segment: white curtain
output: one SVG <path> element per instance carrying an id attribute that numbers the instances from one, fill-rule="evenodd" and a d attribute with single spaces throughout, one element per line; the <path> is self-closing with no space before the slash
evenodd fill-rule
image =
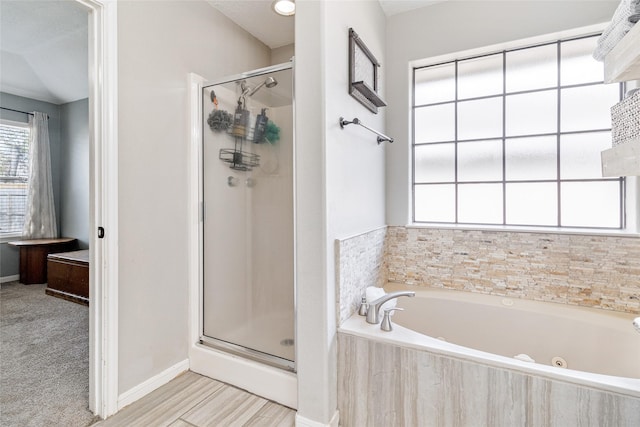
<path id="1" fill-rule="evenodd" d="M 25 220 L 23 231 L 23 238 L 27 239 L 50 238 L 58 237 L 52 185 L 48 124 L 48 116 L 43 113 L 36 112 L 29 119 L 30 133 L 30 163 L 27 200 Z"/>

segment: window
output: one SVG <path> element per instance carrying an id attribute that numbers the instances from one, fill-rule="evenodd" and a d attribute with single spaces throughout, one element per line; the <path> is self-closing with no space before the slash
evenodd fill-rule
<path id="1" fill-rule="evenodd" d="M 19 236 L 22 232 L 25 214 L 29 166 L 29 129 L 27 124 L 3 121 L 0 124 L 0 237 L 12 237 Z"/>
<path id="2" fill-rule="evenodd" d="M 413 69 L 413 222 L 515 226 L 624 229 L 625 178 L 601 178 L 600 151 L 611 147 L 610 108 L 622 98 L 622 84 L 603 84 L 603 65 L 591 58 L 598 36 L 590 36 L 499 52 Z"/>

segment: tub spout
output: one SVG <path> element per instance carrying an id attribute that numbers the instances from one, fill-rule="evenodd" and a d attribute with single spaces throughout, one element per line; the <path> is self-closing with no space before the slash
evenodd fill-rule
<path id="1" fill-rule="evenodd" d="M 387 294 L 370 303 L 369 302 L 369 306 L 366 317 L 366 321 L 372 324 L 376 324 L 380 322 L 379 312 L 383 304 L 389 301 L 389 300 L 403 296 L 414 297 L 416 292 L 412 291 L 400 291 Z"/>

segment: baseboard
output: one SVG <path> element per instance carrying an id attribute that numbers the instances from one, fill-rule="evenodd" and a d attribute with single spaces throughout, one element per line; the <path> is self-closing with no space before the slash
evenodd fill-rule
<path id="1" fill-rule="evenodd" d="M 180 374 L 189 370 L 189 360 L 185 359 L 142 383 L 119 395 L 118 400 L 118 411 L 136 401 L 169 382 Z"/>
<path id="2" fill-rule="evenodd" d="M 5 283 L 19 280 L 19 275 L 12 275 L 10 276 L 6 276 L 0 277 L 0 283 Z"/>
<path id="3" fill-rule="evenodd" d="M 296 427 L 339 427 L 339 411 L 336 410 L 332 418 L 328 424 L 326 424 L 308 419 L 297 414 L 296 413 L 295 422 Z"/>

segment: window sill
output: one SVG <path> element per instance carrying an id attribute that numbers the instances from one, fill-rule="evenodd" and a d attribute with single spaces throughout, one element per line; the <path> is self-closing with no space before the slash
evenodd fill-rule
<path id="1" fill-rule="evenodd" d="M 8 235 L 0 237 L 0 244 L 3 244 L 8 242 L 22 239 L 22 237 L 19 233 L 18 235 Z"/>
<path id="2" fill-rule="evenodd" d="M 410 223 L 405 227 L 419 229 L 423 228 L 430 229 L 457 230 L 480 231 L 543 234 L 566 235 L 600 236 L 607 237 L 630 237 L 635 238 L 640 237 L 640 233 L 634 231 L 624 230 L 613 230 L 582 228 L 577 228 L 567 229 L 555 227 L 529 227 L 523 226 L 477 225 L 455 224 L 429 223 Z"/>

